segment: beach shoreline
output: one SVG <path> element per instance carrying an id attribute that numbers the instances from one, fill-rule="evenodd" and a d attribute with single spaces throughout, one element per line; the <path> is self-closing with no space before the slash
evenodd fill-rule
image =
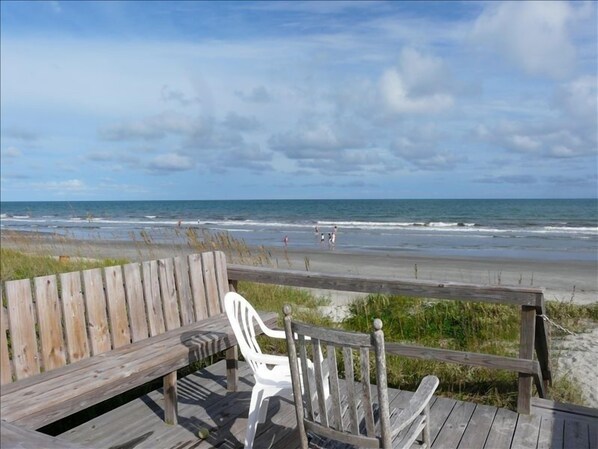
<path id="1" fill-rule="evenodd" d="M 251 255 L 263 254 L 268 256 L 274 268 L 327 273 L 367 276 L 389 277 L 411 281 L 419 280 L 487 285 L 497 285 L 544 288 L 546 300 L 569 301 L 578 304 L 590 304 L 598 301 L 598 261 L 566 261 L 452 256 L 441 255 L 433 256 L 409 252 L 351 252 L 341 249 L 317 248 L 309 249 L 277 246 L 264 248 L 247 247 Z M 198 250 L 187 244 L 165 243 L 146 243 L 142 241 L 90 240 L 78 240 L 41 234 L 10 231 L 2 231 L 0 241 L 3 248 L 19 249 L 25 252 L 63 256 L 97 258 L 122 258 L 134 261 L 147 260 L 197 252 Z M 248 261 L 235 256 L 234 250 L 232 263 L 243 263 Z"/>

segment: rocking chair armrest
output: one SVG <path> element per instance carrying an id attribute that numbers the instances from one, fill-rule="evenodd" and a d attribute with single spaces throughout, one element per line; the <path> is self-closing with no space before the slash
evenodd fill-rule
<path id="1" fill-rule="evenodd" d="M 439 379 L 435 376 L 429 375 L 422 379 L 418 388 L 410 400 L 406 408 L 400 411 L 393 425 L 393 433 L 396 434 L 412 423 L 417 416 L 421 414 L 424 409 L 429 402 L 439 383 Z"/>

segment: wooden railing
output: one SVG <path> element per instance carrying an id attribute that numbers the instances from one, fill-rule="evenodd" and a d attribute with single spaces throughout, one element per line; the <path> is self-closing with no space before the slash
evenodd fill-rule
<path id="1" fill-rule="evenodd" d="M 543 316 L 545 312 L 543 289 L 530 288 L 421 281 L 412 281 L 380 277 L 331 274 L 275 269 L 228 264 L 228 276 L 230 281 L 250 281 L 260 283 L 367 293 L 378 293 L 416 297 L 483 302 L 519 306 L 521 311 L 519 354 L 518 358 L 416 346 L 387 342 L 386 347 L 387 353 L 415 358 L 514 371 L 519 373 L 518 384 L 518 412 L 530 414 L 533 380 L 540 397 L 547 397 L 548 385 L 551 380 L 548 347 L 548 336 Z"/>

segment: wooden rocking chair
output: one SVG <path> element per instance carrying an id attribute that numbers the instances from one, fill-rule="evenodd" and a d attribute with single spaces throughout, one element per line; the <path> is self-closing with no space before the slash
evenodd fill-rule
<path id="1" fill-rule="evenodd" d="M 436 376 L 425 376 L 405 409 L 390 412 L 388 396 L 384 339 L 381 319 L 374 320 L 374 333 L 363 334 L 313 326 L 292 321 L 290 305 L 284 305 L 284 320 L 292 382 L 301 445 L 303 449 L 310 447 L 324 448 L 359 447 L 393 449 L 408 448 L 422 435 L 421 448 L 430 448 L 429 413 L 429 403 L 439 383 Z M 300 372 L 307 372 L 308 356 L 308 347 L 312 348 L 317 392 L 310 391 L 311 385 Z M 370 369 L 369 354 L 372 350 L 375 354 L 377 404 L 373 404 L 370 383 Z M 361 396 L 357 391 L 354 379 L 354 351 L 359 354 L 359 369 L 361 376 Z M 344 358 L 345 386 L 341 392 L 337 367 L 337 351 Z M 326 401 L 323 378 L 324 367 L 328 371 L 330 386 L 330 400 Z M 323 346 L 326 345 L 326 359 L 322 358 Z"/>

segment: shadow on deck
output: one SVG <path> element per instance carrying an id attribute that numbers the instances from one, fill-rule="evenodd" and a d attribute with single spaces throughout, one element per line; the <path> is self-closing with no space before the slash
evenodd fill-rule
<path id="1" fill-rule="evenodd" d="M 224 362 L 220 362 L 179 380 L 179 425 L 166 425 L 163 421 L 163 397 L 157 390 L 62 434 L 61 438 L 96 448 L 124 449 L 161 448 L 185 449 L 222 448 L 242 448 L 253 380 L 246 365 L 241 362 L 239 372 L 239 391 L 232 393 L 226 391 Z M 549 401 L 535 402 L 533 415 L 520 415 L 512 411 L 439 397 L 434 397 L 431 408 L 431 423 L 432 449 L 488 449 L 513 448 L 598 449 L 598 410 L 568 406 L 558 407 Z M 270 400 L 268 419 L 258 427 L 254 448 L 298 448 L 294 407 L 289 393 L 288 397 L 275 397 Z M 413 393 L 389 389 L 391 407 L 402 408 Z M 203 441 L 197 437 L 199 429 L 208 429 L 209 433 Z"/>

